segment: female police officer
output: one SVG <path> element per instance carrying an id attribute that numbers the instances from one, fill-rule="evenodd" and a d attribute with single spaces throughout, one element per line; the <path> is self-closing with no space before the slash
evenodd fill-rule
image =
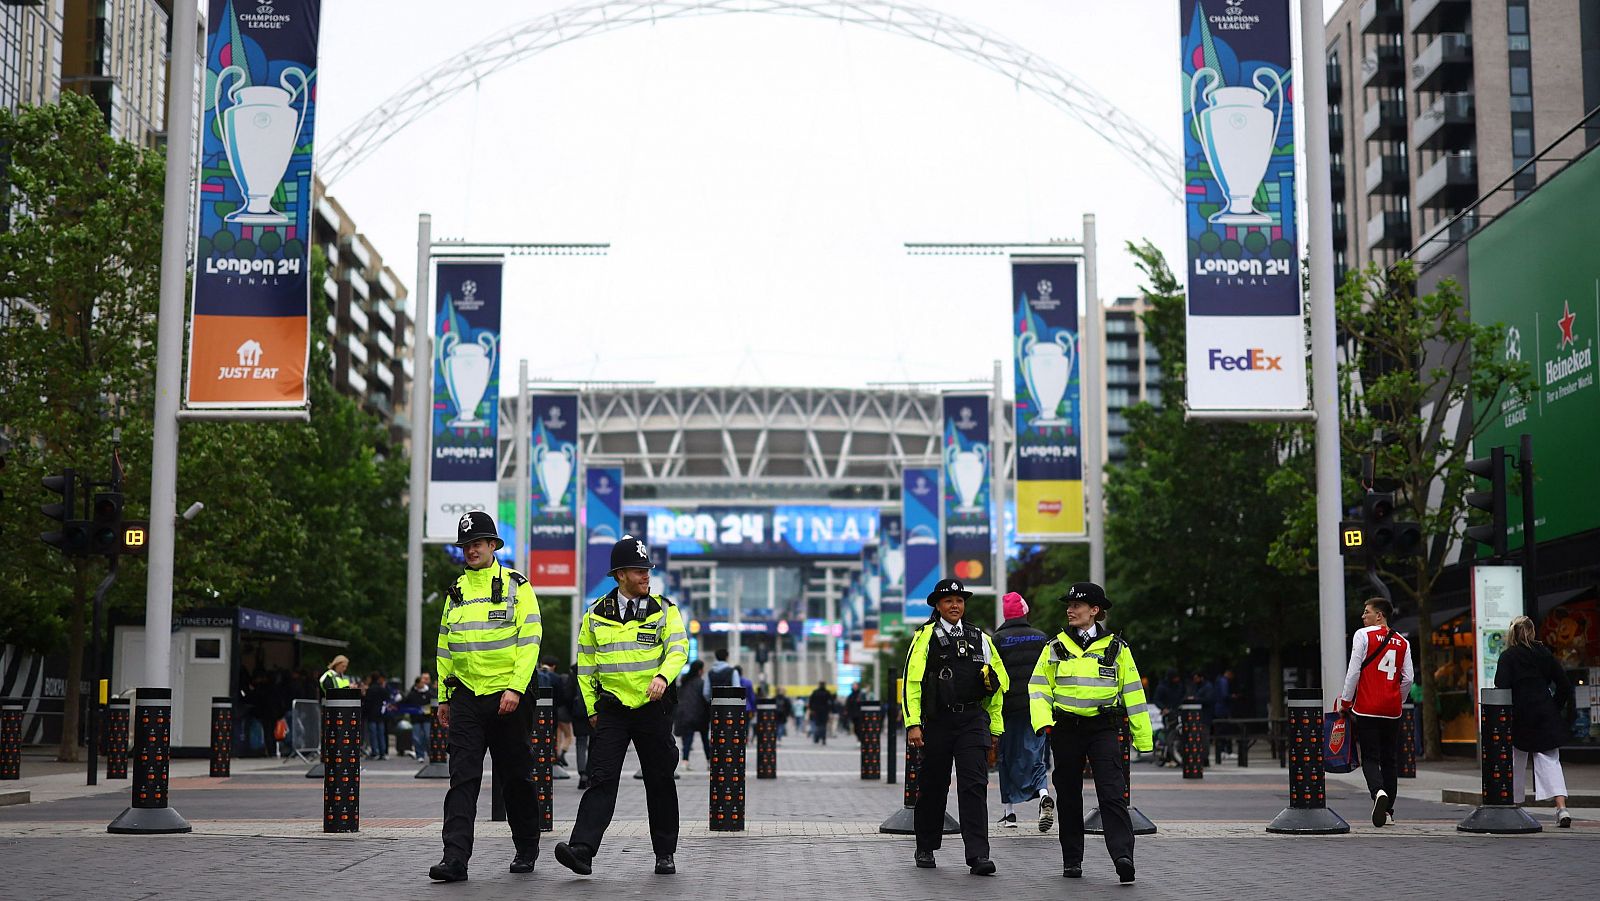
<path id="1" fill-rule="evenodd" d="M 956 772 L 959 817 L 967 863 L 973 875 L 993 875 L 997 869 L 989 857 L 986 799 L 988 762 L 992 761 L 998 737 L 1003 733 L 1002 698 L 1010 681 L 990 637 L 973 624 L 963 621 L 966 600 L 972 595 L 955 579 L 940 580 L 928 598 L 936 613 L 914 633 L 905 670 L 903 706 L 908 745 L 924 749 L 919 778 L 920 792 L 913 819 L 917 842 L 916 865 L 922 868 L 935 868 L 934 852 L 941 847 L 952 761 Z"/>
<path id="2" fill-rule="evenodd" d="M 1038 734 L 1051 730 L 1065 878 L 1081 878 L 1084 843 L 1081 776 L 1086 756 L 1092 769 L 1108 849 L 1121 883 L 1134 882 L 1134 837 L 1125 796 L 1126 784 L 1118 738 L 1119 723 L 1126 713 L 1133 745 L 1139 751 L 1152 751 L 1152 730 L 1141 680 L 1132 653 L 1125 642 L 1102 625 L 1109 603 L 1102 587 L 1090 581 L 1073 584 L 1066 596 L 1067 627 L 1046 644 L 1031 674 L 1029 688 L 1031 725 Z"/>

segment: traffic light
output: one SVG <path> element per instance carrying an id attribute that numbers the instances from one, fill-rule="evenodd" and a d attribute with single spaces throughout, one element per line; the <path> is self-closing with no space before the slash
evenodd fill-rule
<path id="1" fill-rule="evenodd" d="M 58 529 L 41 533 L 40 539 L 70 557 L 81 556 L 89 551 L 89 525 L 87 521 L 74 519 L 77 476 L 75 470 L 67 469 L 60 474 L 47 476 L 42 479 L 42 484 L 45 489 L 61 496 L 61 502 L 40 505 L 41 513 L 60 524 Z"/>
<path id="2" fill-rule="evenodd" d="M 98 492 L 94 497 L 92 508 L 92 519 L 90 541 L 90 553 L 95 556 L 112 556 L 122 552 L 123 540 L 122 529 L 123 521 L 124 495 L 118 491 Z"/>
<path id="3" fill-rule="evenodd" d="M 1491 557 L 1504 557 L 1507 553 L 1507 485 L 1504 447 L 1493 447 L 1489 457 L 1472 460 L 1465 464 L 1467 471 L 1478 478 L 1490 481 L 1490 491 L 1471 491 L 1464 498 L 1470 507 L 1486 511 L 1491 515 L 1489 524 L 1469 527 L 1464 531 L 1465 537 L 1491 548 Z"/>
<path id="4" fill-rule="evenodd" d="M 1393 547 L 1396 534 L 1396 525 L 1394 521 L 1394 493 L 1369 491 L 1363 500 L 1363 519 L 1365 536 L 1364 549 L 1369 556 L 1376 558 L 1389 554 Z"/>
<path id="5" fill-rule="evenodd" d="M 1395 521 L 1395 495 L 1391 492 L 1367 491 L 1360 509 L 1360 519 L 1340 521 L 1340 555 L 1359 557 L 1374 561 L 1384 557 L 1405 557 L 1424 553 L 1422 532 L 1419 523 Z"/>

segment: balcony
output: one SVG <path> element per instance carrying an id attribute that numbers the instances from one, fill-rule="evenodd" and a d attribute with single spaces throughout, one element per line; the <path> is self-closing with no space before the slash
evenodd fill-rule
<path id="1" fill-rule="evenodd" d="M 1462 33 L 1443 33 L 1434 38 L 1417 56 L 1412 68 L 1412 86 L 1415 91 L 1445 92 L 1470 90 L 1472 75 L 1472 51 L 1470 35 Z"/>
<path id="2" fill-rule="evenodd" d="M 395 355 L 395 345 L 388 335 L 380 331 L 373 333 L 374 342 L 377 348 L 381 353 L 382 358 L 386 360 L 392 360 Z"/>
<path id="3" fill-rule="evenodd" d="M 347 383 L 352 392 L 358 396 L 365 395 L 368 390 L 368 383 L 366 378 L 353 367 L 346 370 Z"/>
<path id="4" fill-rule="evenodd" d="M 351 357 L 364 367 L 367 363 L 369 358 L 369 352 L 356 333 L 347 336 L 346 343 Z"/>
<path id="5" fill-rule="evenodd" d="M 1332 233 L 1333 243 L 1336 247 L 1346 244 L 1348 236 L 1346 213 L 1336 212 L 1332 216 Z"/>
<path id="6" fill-rule="evenodd" d="M 1463 240 L 1475 230 L 1479 224 L 1476 213 L 1469 213 L 1440 226 L 1420 243 L 1412 257 L 1420 264 L 1426 264 Z"/>
<path id="7" fill-rule="evenodd" d="M 1406 117 L 1404 100 L 1380 100 L 1368 108 L 1363 115 L 1363 134 L 1365 140 L 1403 140 L 1406 135 Z"/>
<path id="8" fill-rule="evenodd" d="M 1443 156 L 1420 174 L 1416 182 L 1416 204 L 1421 207 L 1457 209 L 1471 202 L 1477 195 L 1477 177 L 1475 155 L 1468 153 L 1451 153 Z"/>
<path id="9" fill-rule="evenodd" d="M 395 330 L 396 322 L 396 317 L 393 308 L 389 303 L 380 301 L 374 304 L 374 307 L 379 319 L 391 333 Z"/>
<path id="10" fill-rule="evenodd" d="M 1404 156 L 1397 154 L 1382 154 L 1372 158 L 1365 172 L 1365 188 L 1367 194 L 1405 194 L 1408 187 L 1407 161 Z"/>
<path id="11" fill-rule="evenodd" d="M 1379 45 L 1362 58 L 1363 84 L 1363 88 L 1392 87 L 1403 86 L 1405 79 L 1403 47 L 1397 45 Z"/>
<path id="12" fill-rule="evenodd" d="M 388 298 L 397 299 L 402 296 L 403 290 L 390 270 L 386 267 L 378 273 L 377 281 L 380 289 Z"/>
<path id="13" fill-rule="evenodd" d="M 394 378 L 390 366 L 386 364 L 382 364 L 372 367 L 371 373 L 382 383 L 388 388 L 392 389 L 394 382 Z"/>
<path id="14" fill-rule="evenodd" d="M 331 303 L 337 301 L 338 295 L 338 282 L 330 276 L 325 276 L 322 286 L 326 297 Z"/>
<path id="15" fill-rule="evenodd" d="M 1395 249 L 1408 249 L 1411 243 L 1409 212 L 1404 210 L 1383 210 L 1368 220 L 1366 239 L 1368 249 L 1390 248 Z"/>
<path id="16" fill-rule="evenodd" d="M 1420 149 L 1433 150 L 1459 149 L 1470 145 L 1475 132 L 1475 99 L 1472 93 L 1441 94 L 1431 105 L 1419 115 L 1413 126 L 1413 144 Z"/>
<path id="17" fill-rule="evenodd" d="M 370 330 L 370 320 L 366 312 L 359 306 L 352 303 L 349 307 L 349 319 L 354 329 L 357 333 L 364 334 Z"/>
<path id="18" fill-rule="evenodd" d="M 1380 34 L 1399 33 L 1403 18 L 1400 0 L 1366 0 L 1360 7 L 1360 24 L 1362 34 Z"/>
<path id="19" fill-rule="evenodd" d="M 1471 17 L 1471 0 L 1411 0 L 1409 11 L 1410 31 L 1414 34 L 1434 34 L 1461 31 L 1465 29 Z"/>
<path id="20" fill-rule="evenodd" d="M 1337 149 L 1343 144 L 1344 134 L 1344 117 L 1342 112 L 1331 112 L 1329 116 L 1329 136 L 1330 148 Z"/>
<path id="21" fill-rule="evenodd" d="M 1330 168 L 1330 174 L 1331 192 L 1334 197 L 1344 195 L 1346 186 L 1345 179 L 1345 168 L 1342 162 L 1335 162 Z"/>

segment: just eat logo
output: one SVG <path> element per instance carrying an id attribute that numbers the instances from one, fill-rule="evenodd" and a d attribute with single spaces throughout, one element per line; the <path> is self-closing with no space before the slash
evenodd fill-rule
<path id="1" fill-rule="evenodd" d="M 1244 354 L 1237 356 L 1227 355 L 1219 348 L 1211 348 L 1209 352 L 1209 369 L 1214 370 L 1221 369 L 1227 371 L 1253 371 L 1282 370 L 1281 356 L 1269 356 L 1262 348 L 1247 349 Z"/>

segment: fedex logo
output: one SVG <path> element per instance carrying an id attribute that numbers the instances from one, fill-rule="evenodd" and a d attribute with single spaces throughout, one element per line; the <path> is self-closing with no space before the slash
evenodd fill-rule
<path id="1" fill-rule="evenodd" d="M 1214 370 L 1221 369 L 1227 371 L 1256 371 L 1275 370 L 1282 371 L 1281 356 L 1269 356 L 1263 349 L 1257 348 L 1247 349 L 1244 354 L 1237 356 L 1225 354 L 1219 348 L 1211 348 L 1208 352 L 1209 369 Z"/>

